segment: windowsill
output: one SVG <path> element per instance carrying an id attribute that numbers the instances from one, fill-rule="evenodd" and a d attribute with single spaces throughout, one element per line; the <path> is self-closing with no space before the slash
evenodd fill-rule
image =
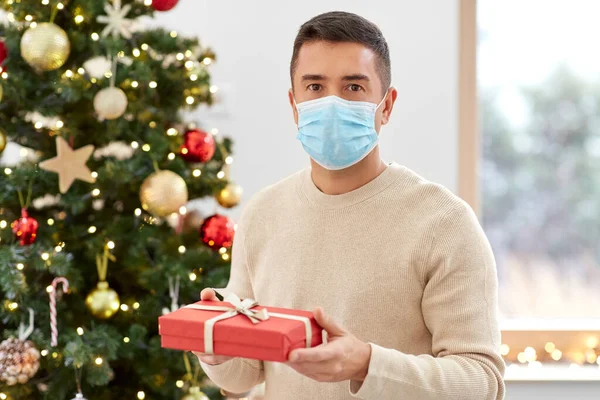
<path id="1" fill-rule="evenodd" d="M 524 365 L 512 364 L 507 367 L 505 374 L 505 382 L 581 382 L 585 381 L 596 382 L 600 382 L 600 367 L 589 366 L 585 366 L 574 368 L 566 366 L 545 366 L 536 368 L 532 368 Z"/>

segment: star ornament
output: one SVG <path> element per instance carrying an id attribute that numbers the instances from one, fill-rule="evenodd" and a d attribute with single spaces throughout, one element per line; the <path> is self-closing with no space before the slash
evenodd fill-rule
<path id="1" fill-rule="evenodd" d="M 129 4 L 121 7 L 121 0 L 113 0 L 112 5 L 108 3 L 105 4 L 104 9 L 107 14 L 96 17 L 98 22 L 106 25 L 101 34 L 104 38 L 110 34 L 116 38 L 119 34 L 126 39 L 131 39 L 134 28 L 134 21 L 126 18 L 126 16 L 132 7 Z"/>
<path id="2" fill-rule="evenodd" d="M 59 177 L 59 189 L 62 194 L 66 193 L 76 178 L 90 183 L 96 182 L 86 164 L 87 161 L 94 151 L 94 145 L 87 145 L 74 151 L 62 137 L 56 137 L 57 156 L 53 158 L 44 161 L 39 164 L 40 168 L 48 171 L 57 173 Z"/>

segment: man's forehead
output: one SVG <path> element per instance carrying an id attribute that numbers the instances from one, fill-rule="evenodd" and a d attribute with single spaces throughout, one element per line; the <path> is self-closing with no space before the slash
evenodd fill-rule
<path id="1" fill-rule="evenodd" d="M 372 50 L 358 43 L 336 43 L 321 41 L 315 41 L 303 45 L 300 50 L 298 56 L 296 72 L 297 76 L 301 77 L 306 74 L 316 74 L 342 76 L 353 75 L 360 73 L 373 80 L 376 70 L 376 55 Z"/>

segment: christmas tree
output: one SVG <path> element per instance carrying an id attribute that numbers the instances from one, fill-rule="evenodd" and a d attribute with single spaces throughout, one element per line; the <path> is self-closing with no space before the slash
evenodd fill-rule
<path id="1" fill-rule="evenodd" d="M 217 213 L 216 201 L 225 209 L 237 205 L 241 190 L 227 178 L 233 143 L 212 128 L 183 119 L 181 112 L 212 101 L 216 88 L 210 84 L 209 66 L 216 56 L 194 38 L 183 38 L 174 31 L 144 28 L 143 21 L 158 11 L 168 11 L 178 0 L 111 1 L 89 0 L 3 0 L 9 23 L 1 29 L 0 57 L 3 97 L 0 103 L 0 148 L 5 154 L 19 147 L 20 161 L 0 168 L 0 326 L 2 333 L 0 348 L 0 399 L 73 399 L 153 399 L 206 398 L 219 398 L 218 388 L 205 386 L 194 356 L 186 358 L 184 353 L 161 348 L 157 320 L 160 315 L 197 300 L 202 287 L 224 287 L 229 275 L 229 259 L 235 225 L 229 217 Z M 188 201 L 209 196 L 215 198 L 215 208 L 203 214 L 193 209 Z"/>

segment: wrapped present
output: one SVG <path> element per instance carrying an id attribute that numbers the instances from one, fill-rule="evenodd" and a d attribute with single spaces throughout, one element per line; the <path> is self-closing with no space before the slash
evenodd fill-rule
<path id="1" fill-rule="evenodd" d="M 262 360 L 283 362 L 287 361 L 289 353 L 292 349 L 313 347 L 323 343 L 323 330 L 316 322 L 312 312 L 299 310 L 261 306 L 253 299 L 240 299 L 235 294 L 227 293 L 223 302 L 211 301 L 202 301 L 188 305 L 166 315 L 159 317 L 159 331 L 162 347 L 166 348 Z"/>

